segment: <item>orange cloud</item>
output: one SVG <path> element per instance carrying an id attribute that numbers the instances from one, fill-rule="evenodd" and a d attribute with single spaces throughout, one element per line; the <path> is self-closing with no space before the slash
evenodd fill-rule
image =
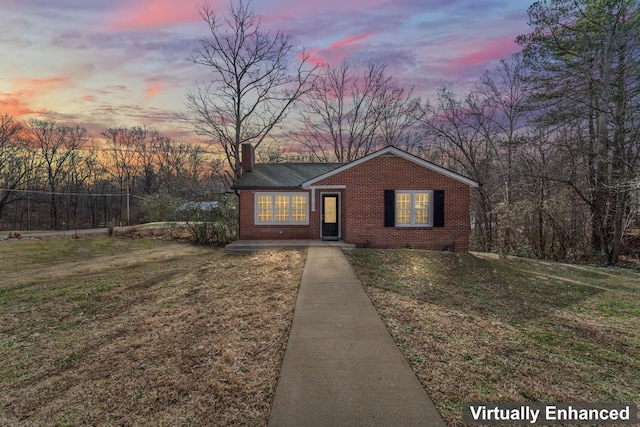
<path id="1" fill-rule="evenodd" d="M 5 114 L 9 114 L 15 117 L 20 117 L 35 114 L 41 114 L 47 111 L 41 108 L 34 108 L 31 104 L 38 99 L 59 88 L 70 87 L 70 82 L 68 78 L 58 77 L 42 79 L 16 78 L 11 81 L 11 93 L 0 94 L 0 113 Z"/>
<path id="2" fill-rule="evenodd" d="M 38 96 L 38 92 L 47 92 L 61 86 L 69 86 L 69 78 L 53 77 L 46 79 L 36 79 L 18 78 L 12 80 L 12 91 L 17 92 Z"/>
<path id="3" fill-rule="evenodd" d="M 109 27 L 114 30 L 135 29 L 145 29 L 161 27 L 169 25 L 196 21 L 201 19 L 195 2 L 186 2 L 183 0 L 141 0 L 131 7 L 123 9 L 119 13 L 120 17 L 110 23 Z"/>
<path id="4" fill-rule="evenodd" d="M 9 115 L 17 118 L 31 114 L 38 112 L 32 109 L 25 103 L 20 100 L 19 97 L 11 94 L 0 94 L 0 115 L 8 114 Z"/>
<path id="5" fill-rule="evenodd" d="M 159 94 L 163 92 L 163 91 L 162 87 L 160 83 L 156 81 L 151 81 L 147 83 L 146 88 L 147 97 L 150 99 Z"/>

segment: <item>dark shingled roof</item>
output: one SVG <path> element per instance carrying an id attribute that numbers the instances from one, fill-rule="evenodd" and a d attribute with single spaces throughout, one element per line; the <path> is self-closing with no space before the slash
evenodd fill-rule
<path id="1" fill-rule="evenodd" d="M 253 189 L 276 188 L 285 189 L 300 188 L 301 184 L 307 181 L 339 167 L 344 163 L 276 163 L 274 164 L 255 164 L 251 172 L 245 173 L 236 180 L 232 188 L 237 189 Z"/>

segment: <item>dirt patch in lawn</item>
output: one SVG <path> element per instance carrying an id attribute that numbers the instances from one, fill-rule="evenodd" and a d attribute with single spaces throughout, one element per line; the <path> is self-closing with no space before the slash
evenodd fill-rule
<path id="1" fill-rule="evenodd" d="M 640 276 L 634 272 L 617 269 L 596 268 L 522 259 L 504 259 L 478 255 L 459 255 L 407 250 L 393 251 L 357 250 L 347 254 L 375 307 L 448 425 L 462 426 L 463 403 L 480 402 L 640 402 Z"/>
<path id="2" fill-rule="evenodd" d="M 0 425 L 266 425 L 287 339 L 305 257 L 305 251 L 273 251 L 250 254 L 227 254 L 223 250 L 145 239 L 127 240 L 102 237 L 81 239 L 57 239 L 42 241 L 0 242 L 3 276 L 0 291 Z"/>

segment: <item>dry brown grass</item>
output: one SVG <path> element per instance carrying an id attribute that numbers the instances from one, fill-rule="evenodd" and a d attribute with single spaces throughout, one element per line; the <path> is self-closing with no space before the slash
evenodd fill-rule
<path id="1" fill-rule="evenodd" d="M 195 425 L 266 425 L 286 344 L 305 256 L 304 251 L 273 251 L 246 255 L 228 254 L 221 250 L 146 239 L 87 238 L 75 240 L 57 239 L 46 242 L 24 241 L 0 242 L 0 262 L 3 275 L 0 287 L 0 425 L 30 426 L 35 425 Z"/>
<path id="2" fill-rule="evenodd" d="M 640 402 L 640 277 L 637 273 L 616 269 L 602 269 L 528 260 L 490 258 L 470 255 L 439 254 L 420 251 L 386 251 L 358 250 L 348 254 L 371 300 L 448 425 L 462 425 L 462 407 L 465 402 Z"/>

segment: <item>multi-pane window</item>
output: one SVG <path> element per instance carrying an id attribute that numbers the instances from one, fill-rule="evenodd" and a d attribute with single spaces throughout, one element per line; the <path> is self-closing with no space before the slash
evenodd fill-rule
<path id="1" fill-rule="evenodd" d="M 256 193 L 256 224 L 308 224 L 308 195 L 304 193 Z"/>
<path id="2" fill-rule="evenodd" d="M 411 225 L 411 193 L 404 193 L 396 192 L 396 224 L 400 224 Z"/>
<path id="3" fill-rule="evenodd" d="M 272 196 L 266 196 L 258 195 L 257 200 L 256 207 L 258 211 L 257 214 L 257 223 L 266 222 L 271 222 L 272 220 L 273 209 L 272 204 Z"/>
<path id="4" fill-rule="evenodd" d="M 274 218 L 274 222 L 278 222 L 280 223 L 285 222 L 289 222 L 290 212 L 290 196 L 274 196 L 275 203 Z"/>
<path id="5" fill-rule="evenodd" d="M 396 191 L 395 196 L 395 222 L 396 226 L 431 226 L 431 214 L 430 212 L 432 191 Z"/>
<path id="6" fill-rule="evenodd" d="M 307 222 L 307 196 L 291 196 L 291 214 L 292 222 Z"/>

